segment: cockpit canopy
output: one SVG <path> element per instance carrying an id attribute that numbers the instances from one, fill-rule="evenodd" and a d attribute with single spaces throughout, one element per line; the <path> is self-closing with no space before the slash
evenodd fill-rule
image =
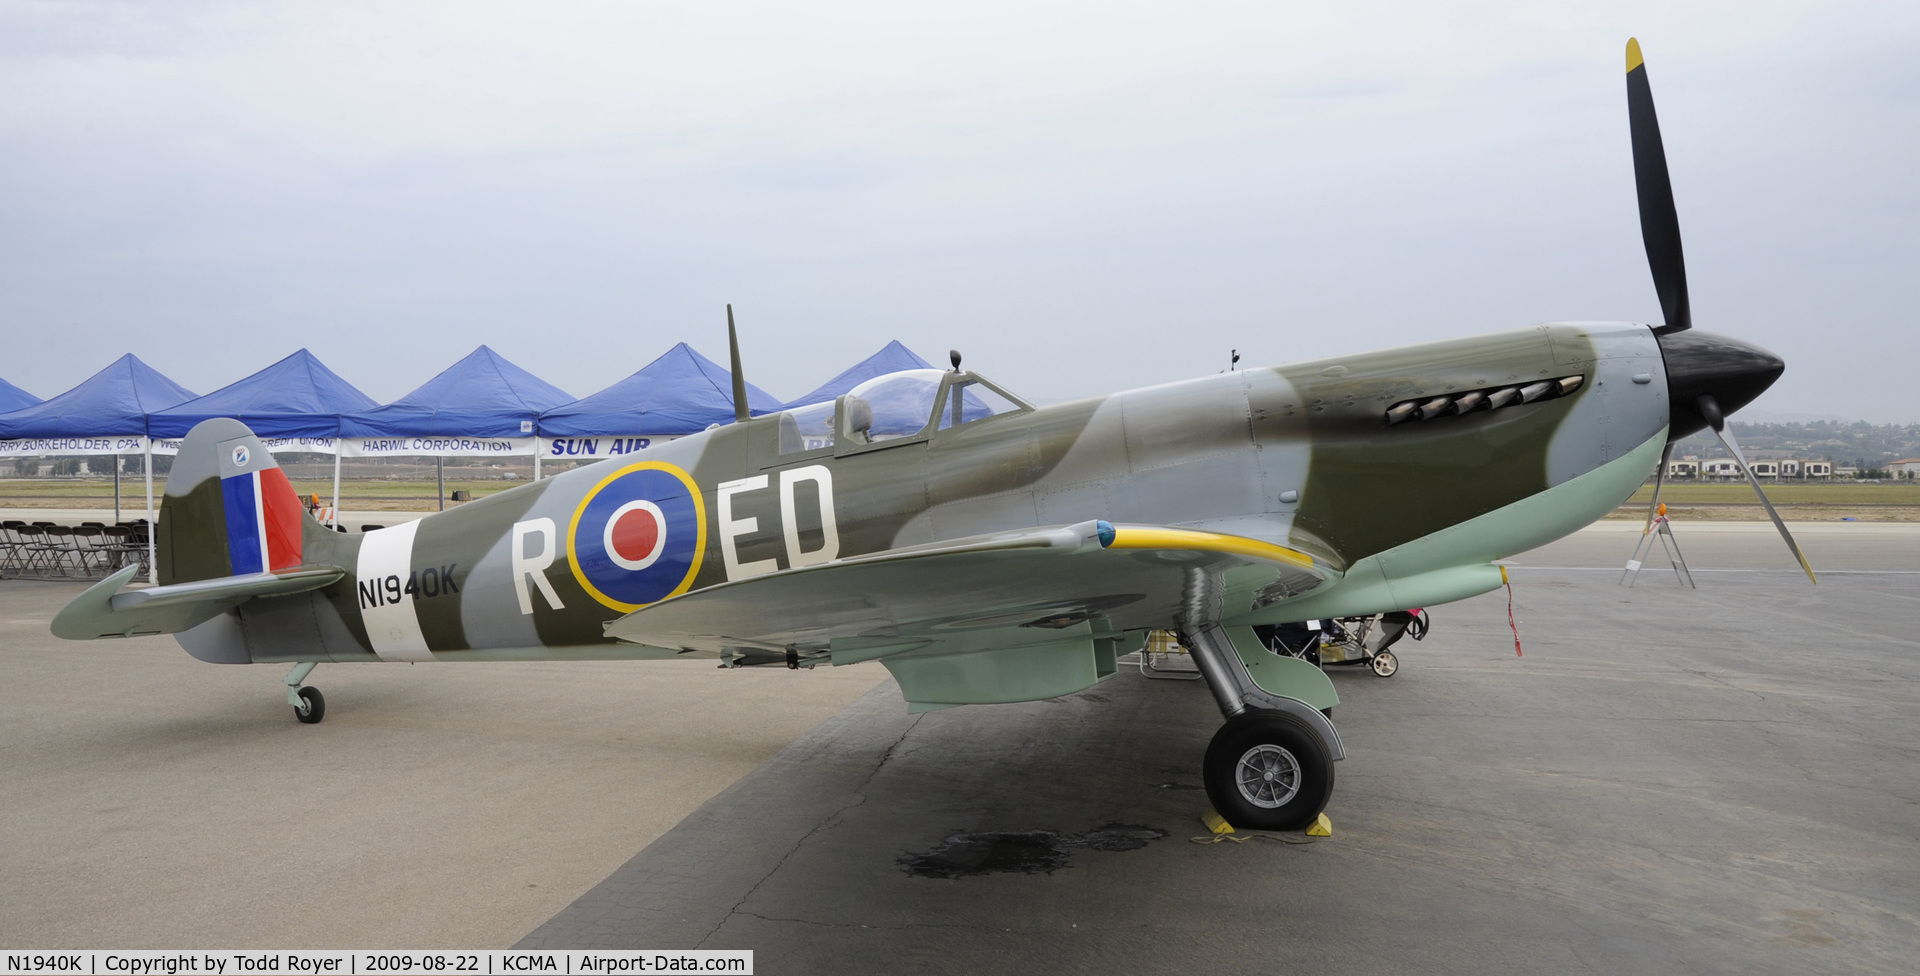
<path id="1" fill-rule="evenodd" d="M 856 444 L 871 444 L 928 434 L 1009 413 L 1027 411 L 1032 408 L 971 373 L 923 368 L 888 373 L 862 382 L 841 399 L 794 408 L 781 417 L 781 454 L 819 450 L 835 445 L 839 404 L 845 404 L 845 421 L 837 426 Z"/>
<path id="2" fill-rule="evenodd" d="M 848 396 L 865 402 L 871 406 L 870 439 L 877 440 L 912 435 L 926 427 L 940 390 L 943 371 L 931 367 L 889 373 L 865 381 L 849 392 Z M 851 429 L 858 429 L 858 423 L 849 425 Z"/>

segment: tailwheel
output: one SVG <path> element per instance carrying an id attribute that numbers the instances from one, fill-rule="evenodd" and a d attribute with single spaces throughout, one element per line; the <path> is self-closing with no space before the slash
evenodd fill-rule
<path id="1" fill-rule="evenodd" d="M 1255 830 L 1296 830 L 1313 821 L 1329 801 L 1334 781 L 1331 753 L 1319 735 L 1297 718 L 1276 710 L 1254 709 L 1232 717 L 1214 737 L 1206 753 L 1203 774 L 1206 790 L 1216 812 L 1237 828 Z"/>
<path id="2" fill-rule="evenodd" d="M 1383 650 L 1373 656 L 1369 663 L 1375 674 L 1382 677 L 1389 677 L 1396 673 L 1398 665 L 1397 658 L 1392 652 Z"/>
<path id="3" fill-rule="evenodd" d="M 314 724 L 321 722 L 325 713 L 325 700 L 318 688 L 308 687 L 300 687 L 295 695 L 300 701 L 293 706 L 296 717 L 301 723 Z"/>

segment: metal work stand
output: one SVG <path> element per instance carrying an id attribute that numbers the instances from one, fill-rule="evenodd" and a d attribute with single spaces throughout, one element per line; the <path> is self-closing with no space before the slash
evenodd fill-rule
<path id="1" fill-rule="evenodd" d="M 1202 676 L 1197 667 L 1187 666 L 1168 666 L 1177 659 L 1186 659 L 1191 663 L 1185 650 L 1170 633 L 1163 631 L 1153 631 L 1149 636 L 1147 643 L 1137 654 L 1139 670 L 1143 677 L 1167 680 L 1199 680 Z"/>
<path id="2" fill-rule="evenodd" d="M 1677 579 L 1683 581 L 1691 588 L 1697 588 L 1670 527 L 1668 516 L 1662 515 L 1654 518 L 1651 531 L 1643 533 L 1626 565 L 1620 583 L 1631 587 L 1637 579 L 1643 560 L 1642 549 L 1646 550 L 1643 558 L 1650 558 L 1654 539 L 1658 540 L 1676 574 Z"/>

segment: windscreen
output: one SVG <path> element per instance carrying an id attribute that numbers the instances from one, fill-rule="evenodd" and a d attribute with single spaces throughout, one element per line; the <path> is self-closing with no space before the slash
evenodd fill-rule
<path id="1" fill-rule="evenodd" d="M 988 386 L 972 380 L 954 383 L 950 388 L 947 403 L 943 408 L 939 426 L 942 430 L 1005 413 L 1019 411 L 1020 407 Z"/>

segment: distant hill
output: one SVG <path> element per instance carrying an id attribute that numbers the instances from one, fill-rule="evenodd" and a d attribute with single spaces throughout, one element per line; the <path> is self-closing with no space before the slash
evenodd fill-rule
<path id="1" fill-rule="evenodd" d="M 1741 418 L 1744 422 L 1756 424 L 1772 423 L 1777 424 L 1806 424 L 1820 422 L 1831 422 L 1843 424 L 1849 424 L 1854 422 L 1853 418 L 1836 415 L 1764 411 L 1748 407 L 1740 410 Z"/>
<path id="2" fill-rule="evenodd" d="M 1752 422 L 1733 420 L 1729 423 L 1743 451 L 1752 458 L 1799 457 L 1833 460 L 1836 464 L 1874 469 L 1894 460 L 1920 456 L 1920 424 L 1874 425 L 1862 421 Z M 1704 458 L 1727 456 L 1712 431 L 1700 431 L 1676 443 L 1673 457 L 1695 455 Z"/>

